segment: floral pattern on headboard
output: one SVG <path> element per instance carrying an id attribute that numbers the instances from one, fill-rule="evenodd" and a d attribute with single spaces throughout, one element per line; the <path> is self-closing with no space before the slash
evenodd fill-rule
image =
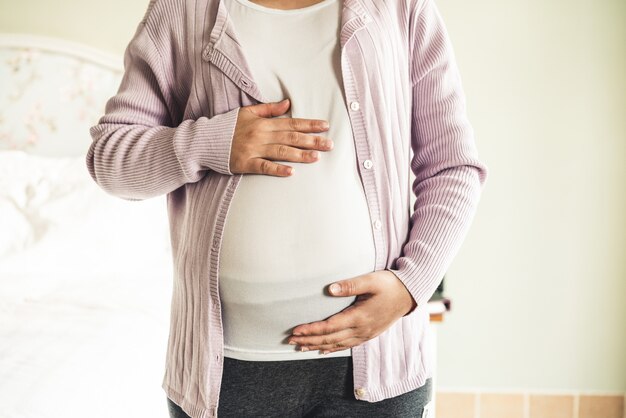
<path id="1" fill-rule="evenodd" d="M 0 45 L 0 149 L 23 150 L 32 153 L 51 156 L 65 156 L 86 154 L 91 141 L 89 130 L 104 112 L 106 101 L 117 92 L 123 71 L 93 61 L 86 57 L 64 51 L 56 51 L 50 48 L 38 48 L 32 45 L 24 46 L 15 45 L 7 46 Z"/>

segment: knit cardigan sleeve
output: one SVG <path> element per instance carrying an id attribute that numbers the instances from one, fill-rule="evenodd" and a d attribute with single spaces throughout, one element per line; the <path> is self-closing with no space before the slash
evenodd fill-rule
<path id="1" fill-rule="evenodd" d="M 99 186 L 110 194 L 129 200 L 142 200 L 168 193 L 187 183 L 199 181 L 210 170 L 232 176 L 229 166 L 231 146 L 238 115 L 239 107 L 210 118 L 203 116 L 195 120 L 190 119 L 177 123 L 175 115 L 181 113 L 176 104 L 172 80 L 177 79 L 173 73 L 176 67 L 159 53 L 152 38 L 153 30 L 148 30 L 144 19 L 139 25 L 124 54 L 124 73 L 117 93 L 107 101 L 104 114 L 90 130 L 92 141 L 86 156 L 86 162 L 89 173 Z"/>
<path id="2" fill-rule="evenodd" d="M 487 166 L 479 161 L 474 141 L 474 133 L 466 115 L 464 93 L 451 42 L 439 11 L 434 0 L 417 0 L 417 5 L 411 15 L 409 35 L 412 90 L 412 110 L 411 147 L 413 151 L 411 170 L 416 175 L 412 187 L 416 199 L 410 221 L 409 236 L 402 248 L 402 255 L 395 260 L 395 268 L 388 269 L 400 279 L 410 292 L 416 304 L 409 314 L 418 306 L 424 305 L 434 293 L 460 247 L 472 222 L 487 174 Z"/>

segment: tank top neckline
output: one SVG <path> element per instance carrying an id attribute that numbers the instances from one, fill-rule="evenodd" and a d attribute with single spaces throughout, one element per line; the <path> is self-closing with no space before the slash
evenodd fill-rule
<path id="1" fill-rule="evenodd" d="M 292 15 L 311 12 L 317 10 L 326 6 L 340 0 L 323 0 L 319 2 L 312 5 L 300 8 L 284 10 L 285 9 L 278 9 L 260 5 L 249 0 L 235 0 L 245 6 L 259 11 L 273 14 L 286 15 Z"/>

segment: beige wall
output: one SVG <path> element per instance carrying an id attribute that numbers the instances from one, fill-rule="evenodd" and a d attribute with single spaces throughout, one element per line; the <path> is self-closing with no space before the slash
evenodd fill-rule
<path id="1" fill-rule="evenodd" d="M 448 273 L 447 293 L 453 300 L 453 311 L 440 327 L 439 386 L 445 388 L 544 389 L 626 391 L 626 211 L 626 2 L 620 0 L 592 2 L 556 0 L 477 1 L 437 0 L 455 46 L 468 101 L 468 113 L 474 125 L 480 154 L 491 170 L 475 222 L 464 245 Z M 0 31 L 42 34 L 86 43 L 121 55 L 147 5 L 147 0 L 137 2 L 72 0 L 11 2 L 0 1 Z"/>
<path id="2" fill-rule="evenodd" d="M 109 0 L 105 1 L 81 0 L 60 0 L 56 1 L 40 0 L 26 0 L 18 1 L 0 0 L 0 32 L 25 33 L 57 37 L 83 43 L 110 52 L 122 54 L 126 45 L 132 36 L 148 5 L 148 0 L 132 1 Z"/>
<path id="3" fill-rule="evenodd" d="M 468 99 L 468 110 L 475 129 L 480 154 L 491 170 L 477 217 L 464 246 L 450 269 L 448 288 L 454 310 L 440 330 L 440 385 L 448 387 L 523 388 L 626 391 L 626 13 L 626 1 L 610 0 L 595 2 L 554 0 L 478 1 L 439 0 L 455 45 Z"/>

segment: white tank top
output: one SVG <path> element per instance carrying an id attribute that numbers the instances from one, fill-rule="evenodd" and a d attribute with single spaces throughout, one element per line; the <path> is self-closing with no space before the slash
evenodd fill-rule
<path id="1" fill-rule="evenodd" d="M 329 120 L 329 130 L 319 134 L 333 139 L 335 145 L 331 151 L 320 151 L 320 158 L 314 163 L 280 162 L 295 167 L 292 177 L 278 177 L 247 173 L 241 179 L 226 217 L 219 261 L 219 286 L 224 334 L 224 356 L 245 360 L 266 361 L 351 356 L 350 348 L 323 355 L 317 350 L 301 352 L 286 341 L 296 325 L 323 320 L 352 304 L 356 297 L 337 297 L 326 294 L 328 284 L 374 271 L 375 265 L 374 239 L 369 212 L 360 178 L 348 112 L 343 95 L 339 35 L 342 1 L 326 0 L 301 9 L 283 10 L 265 7 L 247 0 L 224 0 L 254 79 L 269 102 L 290 98 L 292 108 L 283 116 Z"/>

